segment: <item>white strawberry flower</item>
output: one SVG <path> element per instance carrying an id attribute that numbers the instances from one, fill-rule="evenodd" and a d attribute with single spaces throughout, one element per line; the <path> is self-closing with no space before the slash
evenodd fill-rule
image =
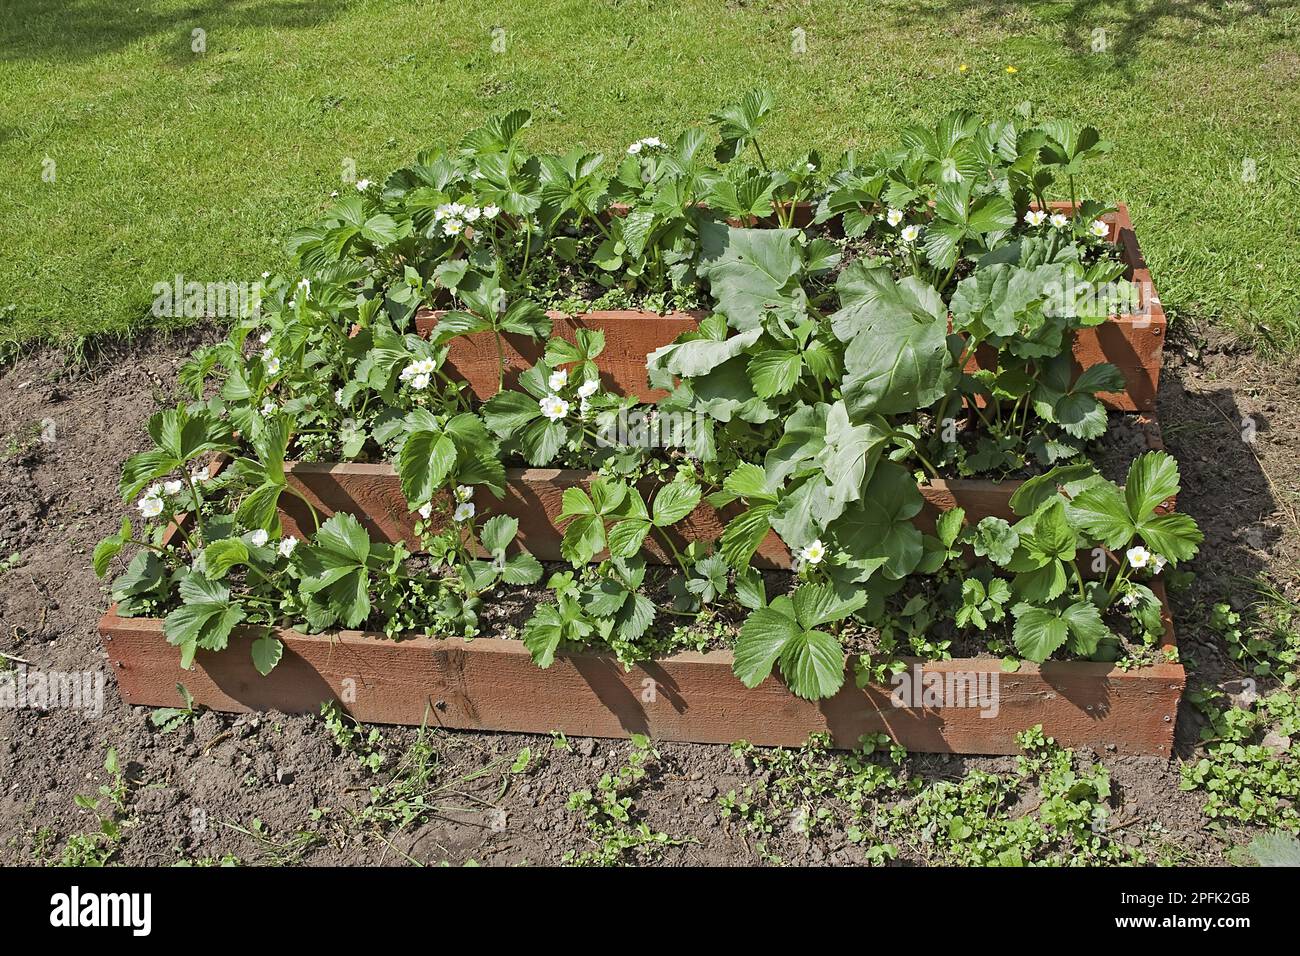
<path id="1" fill-rule="evenodd" d="M 281 557 L 289 558 L 299 543 L 297 538 L 293 536 L 287 536 L 281 540 L 277 550 Z"/>
<path id="2" fill-rule="evenodd" d="M 184 488 L 184 482 L 177 479 L 163 481 L 163 492 L 169 496 L 175 496 L 181 493 Z"/>
<path id="3" fill-rule="evenodd" d="M 482 210 L 476 206 L 470 206 L 465 210 L 464 219 L 468 222 L 474 222 L 478 220 L 482 214 Z"/>
<path id="4" fill-rule="evenodd" d="M 818 538 L 807 546 L 799 550 L 798 557 L 801 562 L 814 565 L 820 563 L 826 557 L 827 551 L 822 542 Z"/>
<path id="5" fill-rule="evenodd" d="M 422 519 L 427 521 L 430 517 L 432 513 L 432 502 L 428 502 L 421 506 L 417 509 L 418 513 Z"/>
<path id="6" fill-rule="evenodd" d="M 569 403 L 556 395 L 548 395 L 538 402 L 543 415 L 551 421 L 559 421 L 567 415 L 569 410 Z"/>
<path id="7" fill-rule="evenodd" d="M 907 225 L 901 232 L 901 238 L 904 243 L 911 244 L 915 242 L 919 237 L 920 227 L 916 225 Z"/>
<path id="8" fill-rule="evenodd" d="M 256 547 L 261 547 L 266 545 L 269 539 L 269 535 L 267 531 L 263 529 L 259 529 L 252 531 L 249 537 L 250 542 Z"/>
<path id="9" fill-rule="evenodd" d="M 443 222 L 443 231 L 445 236 L 454 236 L 459 234 L 465 226 L 460 219 L 454 218 L 449 218 Z"/>
<path id="10" fill-rule="evenodd" d="M 425 373 L 420 373 L 411 380 L 411 387 L 415 390 L 423 390 L 428 387 L 430 380 L 430 376 Z"/>
<path id="11" fill-rule="evenodd" d="M 1102 220 L 1098 219 L 1093 221 L 1089 228 L 1089 230 L 1093 236 L 1102 239 L 1108 238 L 1109 233 L 1109 229 L 1106 223 Z"/>
<path id="12" fill-rule="evenodd" d="M 1045 211 L 1041 210 L 1028 210 L 1024 216 L 1024 222 L 1029 225 L 1036 227 L 1041 225 L 1047 220 L 1047 215 Z"/>
<path id="13" fill-rule="evenodd" d="M 1136 569 L 1141 569 L 1147 566 L 1151 561 L 1153 556 L 1145 547 L 1138 545 L 1127 550 L 1126 557 L 1130 565 Z"/>
<path id="14" fill-rule="evenodd" d="M 368 189 L 372 182 L 364 178 L 356 182 L 355 186 L 359 192 L 363 192 Z"/>
<path id="15" fill-rule="evenodd" d="M 599 387 L 599 380 L 595 378 L 589 378 L 578 388 L 577 395 L 582 399 L 587 399 L 596 393 Z"/>
<path id="16" fill-rule="evenodd" d="M 459 523 L 473 518 L 477 507 L 471 502 L 463 502 L 457 505 L 453 515 L 454 520 Z"/>
<path id="17" fill-rule="evenodd" d="M 164 510 L 164 504 L 162 500 L 158 495 L 153 493 L 151 488 L 151 492 L 142 497 L 138 503 L 137 507 L 144 518 L 154 518 L 159 516 Z"/>
<path id="18" fill-rule="evenodd" d="M 292 309 L 296 308 L 297 303 L 295 299 L 290 299 L 287 303 L 287 308 Z"/>
<path id="19" fill-rule="evenodd" d="M 263 402 L 260 410 L 264 417 L 269 417 L 275 414 L 277 410 L 277 407 L 274 401 L 268 399 Z"/>
<path id="20" fill-rule="evenodd" d="M 259 342 L 264 345 L 268 343 L 272 337 L 273 334 L 271 330 L 267 330 L 259 336 Z"/>
<path id="21" fill-rule="evenodd" d="M 192 483 L 197 486 L 205 482 L 209 479 L 209 474 L 207 468 L 201 465 L 195 467 L 190 474 L 190 478 Z"/>
<path id="22" fill-rule="evenodd" d="M 905 214 L 903 210 L 891 208 L 886 212 L 886 220 L 891 227 L 897 227 L 903 220 Z"/>
<path id="23" fill-rule="evenodd" d="M 656 137 L 648 137 L 638 140 L 629 146 L 627 152 L 631 155 L 637 155 L 643 151 L 648 151 L 657 150 L 663 147 L 662 141 Z"/>
<path id="24" fill-rule="evenodd" d="M 1135 607 L 1138 602 L 1138 596 L 1136 592 L 1129 592 L 1120 597 L 1120 603 L 1126 607 L 1131 608 Z"/>
<path id="25" fill-rule="evenodd" d="M 1050 219 L 1050 223 L 1054 228 L 1061 229 L 1065 228 L 1069 223 L 1069 219 L 1063 214 L 1058 212 L 1051 215 Z"/>
<path id="26" fill-rule="evenodd" d="M 548 387 L 555 392 L 564 387 L 567 383 L 569 374 L 567 369 L 557 369 L 552 371 L 548 379 Z"/>
<path id="27" fill-rule="evenodd" d="M 281 368 L 281 364 L 280 360 L 270 348 L 263 351 L 261 356 L 268 375 L 272 376 L 277 375 Z"/>
<path id="28" fill-rule="evenodd" d="M 463 485 L 458 485 L 455 490 L 454 494 L 457 502 L 464 503 L 470 502 L 473 497 L 474 491 L 471 486 Z"/>
<path id="29" fill-rule="evenodd" d="M 490 204 L 482 208 L 482 213 L 485 219 L 494 219 L 499 214 L 500 210 L 495 204 Z"/>

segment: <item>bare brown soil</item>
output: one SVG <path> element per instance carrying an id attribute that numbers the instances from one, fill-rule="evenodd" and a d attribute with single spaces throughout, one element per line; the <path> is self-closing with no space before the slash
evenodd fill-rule
<path id="1" fill-rule="evenodd" d="M 412 825 L 358 825 L 353 814 L 373 801 L 370 788 L 391 778 L 418 731 L 383 728 L 384 767 L 374 776 L 351 754 L 341 754 L 319 717 L 272 715 L 237 718 L 209 713 L 169 735 L 151 726 L 148 711 L 122 704 L 110 672 L 100 717 L 73 710 L 0 710 L 0 863 L 23 866 L 56 858 L 69 835 L 96 829 L 94 815 L 75 806 L 74 795 L 96 793 L 107 748 L 117 748 L 130 782 L 126 831 L 113 861 L 151 865 L 232 855 L 246 863 L 366 864 L 414 862 L 549 863 L 593 847 L 579 813 L 565 808 L 570 793 L 590 787 L 627 758 L 629 744 L 504 734 L 437 732 L 430 735 L 434 810 Z M 107 670 L 95 625 L 107 600 L 89 565 L 93 544 L 121 521 L 115 480 L 124 458 L 144 445 L 147 415 L 172 398 L 174 372 L 191 347 L 217 333 L 200 331 L 173 337 L 146 338 L 76 370 L 55 350 L 30 353 L 0 369 L 0 563 L 13 553 L 20 557 L 0 574 L 0 652 L 35 668 L 66 671 Z M 1232 342 L 1191 332 L 1172 343 L 1158 407 L 1167 445 L 1183 466 L 1179 507 L 1195 516 L 1207 535 L 1191 588 L 1173 595 L 1178 631 L 1192 681 L 1217 684 L 1240 673 L 1206 623 L 1208 606 L 1221 599 L 1249 600 L 1243 579 L 1262 575 L 1291 600 L 1300 599 L 1300 443 L 1300 376 L 1295 362 L 1265 362 Z M 751 864 L 760 860 L 742 826 L 721 819 L 718 796 L 765 782 L 727 747 L 660 744 L 660 756 L 636 796 L 637 818 L 686 842 L 663 851 L 665 863 Z M 1249 838 L 1231 832 L 1225 840 L 1206 830 L 1198 795 L 1178 791 L 1178 761 L 1192 755 L 1200 720 L 1186 705 L 1179 724 L 1179 759 L 1099 757 L 1112 771 L 1125 840 L 1142 846 L 1152 859 L 1221 863 L 1226 849 Z M 787 862 L 852 864 L 865 858 L 837 823 L 822 827 L 810 840 L 779 819 L 769 843 Z M 1012 759 L 915 755 L 905 769 L 928 779 L 956 779 L 969 770 L 1009 771 Z M 924 845 L 903 843 L 899 862 L 917 864 L 928 859 Z M 524 747 L 532 753 L 527 771 L 509 772 Z M 254 820 L 261 820 L 268 838 L 248 835 Z"/>

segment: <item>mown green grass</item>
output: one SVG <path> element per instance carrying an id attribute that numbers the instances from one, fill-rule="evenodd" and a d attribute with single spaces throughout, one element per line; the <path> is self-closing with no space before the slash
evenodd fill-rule
<path id="1" fill-rule="evenodd" d="M 44 336 L 67 341 L 100 332 L 121 333 L 148 325 L 153 283 L 180 273 L 195 281 L 251 280 L 282 262 L 281 243 L 291 228 L 316 214 L 339 185 L 345 159 L 372 180 L 489 115 L 524 105 L 535 113 L 529 142 L 543 149 L 578 142 L 617 152 L 639 136 L 672 134 L 758 82 L 772 87 L 781 105 L 768 153 L 883 146 L 899 125 L 963 106 L 994 113 L 1030 99 L 1041 112 L 1096 122 L 1118 147 L 1096 170 L 1092 192 L 1128 202 L 1167 309 L 1224 323 L 1280 349 L 1300 349 L 1300 232 L 1295 215 L 1300 189 L 1296 131 L 1300 126 L 1300 13 L 1295 2 L 1017 3 L 1000 0 L 896 0 L 867 4 L 818 0 L 536 0 L 481 4 L 384 0 L 131 0 L 3 0 L 0 23 L 0 346 Z M 193 29 L 206 30 L 207 53 L 191 52 Z M 506 52 L 491 51 L 494 27 L 505 29 Z M 807 52 L 791 52 L 794 29 L 805 30 Z M 1106 30 L 1106 51 L 1090 49 L 1096 29 Z M 45 159 L 56 162 L 54 183 L 41 179 Z M 1255 163 L 1255 182 L 1242 182 L 1245 161 Z"/>

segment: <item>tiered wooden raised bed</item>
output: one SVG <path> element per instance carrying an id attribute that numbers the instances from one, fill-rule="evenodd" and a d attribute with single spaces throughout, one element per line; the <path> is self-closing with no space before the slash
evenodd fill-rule
<path id="1" fill-rule="evenodd" d="M 1185 672 L 1177 663 L 1122 670 L 1100 662 L 1051 662 L 1005 674 L 996 658 L 977 658 L 914 664 L 920 684 L 959 677 L 997 687 L 995 710 L 958 706 L 894 706 L 891 687 L 856 688 L 850 674 L 842 691 L 828 701 L 810 702 L 794 697 L 776 676 L 749 690 L 733 676 L 731 652 L 682 653 L 626 671 L 607 653 L 560 653 L 549 670 L 537 669 L 520 641 L 418 637 L 395 641 L 378 634 L 342 630 L 313 636 L 280 629 L 285 655 L 271 675 L 262 678 L 252 666 L 248 645 L 260 632 L 240 628 L 222 654 L 200 651 L 190 672 L 180 669 L 178 652 L 165 641 L 162 620 L 119 618 L 111 608 L 99 625 L 125 701 L 148 706 L 181 706 L 176 684 L 182 682 L 198 704 L 222 711 L 316 712 L 323 701 L 336 700 L 360 721 L 472 729 L 621 737 L 640 732 L 656 739 L 724 743 L 745 739 L 761 745 L 800 745 L 813 732 L 828 732 L 837 746 L 854 747 L 862 734 L 883 732 L 911 751 L 1014 754 L 1016 734 L 1037 723 L 1064 745 L 1114 749 L 1120 753 L 1169 755 Z M 1125 373 L 1126 392 L 1105 397 L 1114 410 L 1151 412 L 1158 383 L 1165 321 L 1124 206 L 1110 219 L 1133 280 L 1143 292 L 1140 314 L 1120 316 L 1077 336 L 1073 352 L 1080 368 L 1108 360 Z M 411 539 L 413 522 L 395 475 L 387 464 L 290 464 L 288 480 L 326 515 L 345 510 L 355 515 L 381 540 Z M 607 347 L 599 362 L 606 389 L 652 401 L 662 396 L 646 386 L 645 356 L 697 324 L 700 315 L 595 312 L 575 317 L 554 314 L 555 333 L 571 340 L 577 327 L 605 330 Z M 519 469 L 508 472 L 508 495 L 502 503 L 480 494 L 480 510 L 517 516 L 524 547 L 541 559 L 559 559 L 557 517 L 564 488 L 590 481 L 587 473 L 552 469 Z M 915 521 L 929 531 L 939 510 L 960 504 L 973 522 L 987 515 L 1011 517 L 1009 501 L 1019 483 L 960 480 L 923 485 L 925 508 Z M 448 365 L 483 398 L 495 393 L 498 373 L 495 343 L 484 335 L 459 339 L 452 347 Z M 679 527 L 681 539 L 717 540 L 727 517 L 704 503 Z M 507 336 L 507 382 L 540 359 L 543 345 Z M 312 522 L 299 502 L 285 501 L 284 533 L 307 537 Z M 773 534 L 760 547 L 755 564 L 787 568 L 790 554 Z M 1144 417 L 1149 448 L 1162 447 L 1154 417 Z M 1166 602 L 1164 648 L 1176 647 Z M 419 331 L 428 333 L 438 314 L 417 315 Z M 651 558 L 668 560 L 653 537 L 646 542 Z"/>
<path id="2" fill-rule="evenodd" d="M 776 676 L 749 690 L 732 673 L 731 652 L 682 653 L 625 671 L 610 654 L 561 652 L 548 670 L 538 669 L 519 640 L 417 637 L 396 642 L 380 634 L 346 631 L 309 635 L 280 629 L 285 656 L 267 678 L 254 670 L 248 645 L 259 633 L 241 628 L 224 653 L 199 652 L 192 671 L 181 670 L 177 650 L 166 643 L 161 620 L 120 618 L 110 609 L 99 625 L 124 701 L 135 705 L 182 706 L 175 684 L 182 682 L 198 704 L 220 711 L 316 712 L 324 701 L 335 700 L 359 721 L 469 729 L 612 737 L 641 733 L 658 740 L 798 746 L 813 732 L 829 732 L 836 746 L 854 748 L 862 734 L 883 732 L 912 752 L 1016 753 L 1015 734 L 1038 723 L 1062 745 L 1169 757 L 1184 674 L 1182 665 L 1162 663 L 1129 671 L 1094 662 L 1051 662 L 1006 673 L 994 658 L 960 659 L 935 663 L 915 662 L 921 683 L 960 677 L 995 692 L 996 708 L 965 706 L 894 706 L 891 686 L 855 687 L 851 673 L 838 695 L 815 703 L 794 697 Z M 1165 647 L 1177 646 L 1166 606 Z"/>

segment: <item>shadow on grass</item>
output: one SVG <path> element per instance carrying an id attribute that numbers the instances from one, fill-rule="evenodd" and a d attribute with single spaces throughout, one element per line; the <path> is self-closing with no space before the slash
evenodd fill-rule
<path id="1" fill-rule="evenodd" d="M 1175 31 L 1193 48 L 1209 30 L 1270 18 L 1300 8 L 1298 0 L 1261 0 L 1252 4 L 1230 5 L 1214 0 L 1082 0 L 1049 4 L 1009 0 L 915 0 L 904 8 L 887 12 L 888 21 L 899 25 L 923 27 L 927 24 L 1028 19 L 1045 24 L 1060 24 L 1063 47 L 1078 58 L 1102 55 L 1117 69 L 1127 70 L 1139 56 L 1145 39 Z"/>
<path id="2" fill-rule="evenodd" d="M 119 3 L 109 0 L 6 0 L 0 35 L 0 61 L 34 60 L 77 61 L 118 51 L 142 41 L 168 39 L 180 51 L 192 55 L 193 30 L 204 30 L 209 51 L 216 47 L 221 31 L 244 28 L 299 29 L 315 27 L 332 19 L 348 5 L 342 0 L 209 0 L 180 6 L 148 0 Z"/>

